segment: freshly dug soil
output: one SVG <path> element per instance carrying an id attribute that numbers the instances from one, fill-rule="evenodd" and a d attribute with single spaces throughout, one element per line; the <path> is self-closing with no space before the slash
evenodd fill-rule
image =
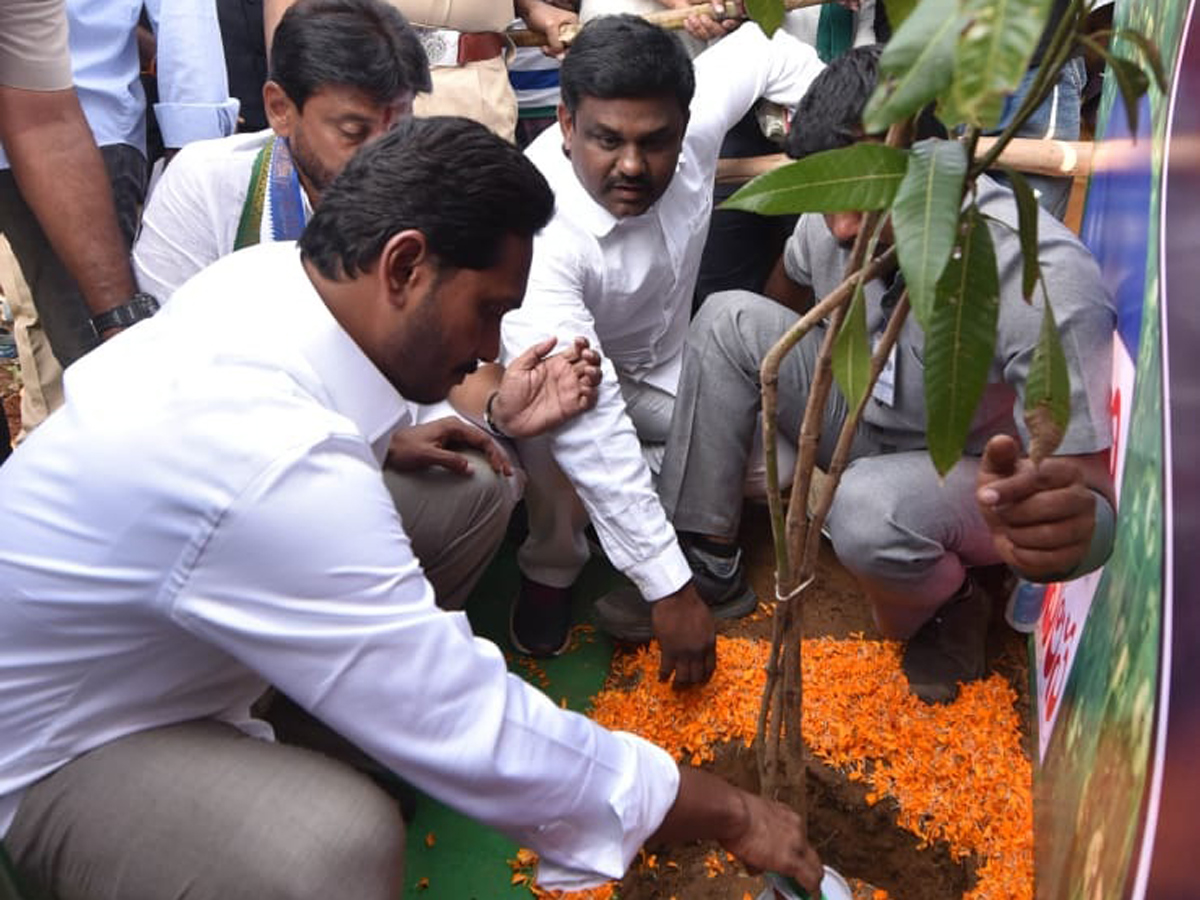
<path id="1" fill-rule="evenodd" d="M 807 761 L 807 801 L 810 839 L 824 861 L 846 877 L 870 886 L 855 895 L 871 900 L 874 889 L 883 889 L 891 900 L 957 900 L 975 883 L 974 860 L 953 861 L 944 843 L 921 849 L 918 837 L 896 825 L 896 806 L 886 800 L 870 806 L 866 801 L 867 786 L 812 758 Z M 712 842 L 672 848 L 647 848 L 654 855 L 653 866 L 647 856 L 635 862 L 619 887 L 620 900 L 740 900 L 757 897 L 762 888 L 762 877 L 749 875 Z M 816 582 L 805 593 L 805 636 L 880 638 L 853 577 L 839 564 L 827 542 L 823 543 Z M 1028 662 L 1026 639 L 1003 624 L 1002 573 L 993 573 L 994 621 L 989 637 L 989 664 L 1013 685 L 1024 722 L 1029 719 Z M 774 564 L 768 517 L 763 507 L 747 505 L 743 520 L 741 541 L 753 584 L 762 599 L 774 596 Z M 753 751 L 737 746 L 719 747 L 715 760 L 708 768 L 740 786 L 757 791 L 758 777 Z M 730 636 L 770 639 L 770 616 L 755 616 L 748 620 L 720 625 L 722 632 Z M 1026 753 L 1031 745 L 1028 727 L 1024 734 Z"/>

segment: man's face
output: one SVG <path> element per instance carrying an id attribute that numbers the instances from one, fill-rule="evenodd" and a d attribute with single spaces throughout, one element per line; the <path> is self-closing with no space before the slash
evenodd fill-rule
<path id="1" fill-rule="evenodd" d="M 643 214 L 665 192 L 675 171 L 687 123 L 687 116 L 673 96 L 645 98 L 602 99 L 583 96 L 573 116 L 560 105 L 559 118 L 564 137 L 564 150 L 570 158 L 576 175 L 592 198 L 614 216 L 620 218 Z"/>
<path id="2" fill-rule="evenodd" d="M 526 287 L 532 253 L 532 240 L 508 234 L 503 240 L 501 258 L 495 266 L 483 270 L 441 268 L 428 280 L 427 287 L 406 308 L 403 321 L 394 330 L 384 350 L 388 376 L 403 396 L 415 402 L 430 403 L 444 399 L 450 389 L 475 369 L 479 360 L 495 360 L 500 353 L 500 325 L 503 314 L 519 306 Z"/>
<path id="3" fill-rule="evenodd" d="M 307 99 L 302 109 L 297 108 L 278 86 L 269 82 L 265 93 L 270 121 L 275 132 L 287 138 L 293 161 L 311 202 L 317 203 L 321 193 L 363 144 L 384 134 L 402 119 L 412 114 L 412 92 L 403 93 L 388 104 L 379 104 L 361 89 L 341 84 L 327 84 L 320 87 Z M 270 90 L 273 86 L 277 93 L 273 96 Z"/>

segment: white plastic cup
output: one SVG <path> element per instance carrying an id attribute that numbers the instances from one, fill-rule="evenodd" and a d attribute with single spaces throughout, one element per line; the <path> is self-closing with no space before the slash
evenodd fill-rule
<path id="1" fill-rule="evenodd" d="M 811 897 L 791 879 L 772 873 L 766 873 L 767 884 L 756 900 L 818 900 Z M 825 866 L 823 877 L 818 895 L 819 900 L 853 900 L 851 889 L 843 877 L 829 866 Z"/>

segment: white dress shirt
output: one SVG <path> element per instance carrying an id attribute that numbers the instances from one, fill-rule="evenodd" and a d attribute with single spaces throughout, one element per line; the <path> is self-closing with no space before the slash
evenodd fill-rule
<path id="1" fill-rule="evenodd" d="M 208 716 L 254 730 L 248 706 L 270 682 L 415 786 L 543 854 L 543 881 L 571 886 L 619 876 L 674 802 L 678 769 L 665 752 L 632 735 L 610 733 L 507 673 L 499 648 L 472 635 L 465 616 L 438 609 L 380 476 L 386 440 L 404 416 L 405 403 L 330 314 L 300 265 L 294 244 L 265 244 L 228 256 L 189 281 L 157 316 L 131 328 L 72 366 L 65 376 L 66 402 L 0 469 L 0 836 L 8 829 L 25 787 L 90 749 L 136 731 Z"/>
<path id="2" fill-rule="evenodd" d="M 560 129 L 547 129 L 526 151 L 555 191 L 557 207 L 552 221 L 536 239 L 528 290 L 522 307 L 504 317 L 503 348 L 505 362 L 535 341 L 551 335 L 585 335 L 604 356 L 604 374 L 596 407 L 557 429 L 553 438 L 554 458 L 577 490 L 611 562 L 632 580 L 647 599 L 658 599 L 679 590 L 691 574 L 657 496 L 634 429 L 627 415 L 614 372 L 675 394 L 695 286 L 713 203 L 713 182 L 722 138 L 761 96 L 794 108 L 823 67 L 813 50 L 780 31 L 769 41 L 756 25 L 747 24 L 700 55 L 695 61 L 696 89 L 678 168 L 666 192 L 648 212 L 618 220 L 590 197 L 563 153 Z"/>
<path id="3" fill-rule="evenodd" d="M 236 128 L 238 101 L 229 97 L 224 54 L 214 0 L 66 0 L 73 79 L 84 113 L 99 147 L 125 143 L 146 154 L 146 99 L 141 83 L 136 27 L 144 4 L 157 39 L 156 75 L 159 97 L 153 109 L 166 147 L 179 149 L 191 141 L 231 134 Z M 0 149 L 0 167 L 8 168 L 8 160 Z"/>
<path id="4" fill-rule="evenodd" d="M 268 129 L 254 133 L 236 134 L 225 138 L 195 142 L 182 149 L 163 173 L 146 204 L 139 233 L 133 246 L 132 261 L 139 289 L 150 293 L 165 303 L 184 282 L 205 267 L 234 250 L 240 220 L 250 184 L 254 163 L 261 149 L 275 139 L 275 131 Z M 311 211 L 305 191 L 301 190 L 306 220 Z"/>

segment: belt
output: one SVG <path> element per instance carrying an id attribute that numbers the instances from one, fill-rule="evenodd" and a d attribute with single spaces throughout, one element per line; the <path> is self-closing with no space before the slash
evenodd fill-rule
<path id="1" fill-rule="evenodd" d="M 454 67 L 495 58 L 505 52 L 507 45 L 507 38 L 499 32 L 460 32 L 452 29 L 417 27 L 416 31 L 428 58 L 430 66 Z"/>

